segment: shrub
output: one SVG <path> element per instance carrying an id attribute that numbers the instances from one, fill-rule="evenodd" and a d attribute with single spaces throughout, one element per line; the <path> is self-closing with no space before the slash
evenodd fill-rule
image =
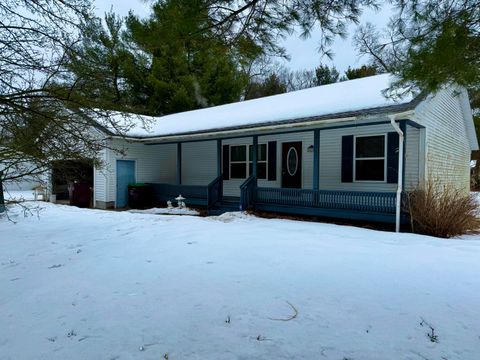
<path id="1" fill-rule="evenodd" d="M 479 210 L 478 201 L 474 195 L 467 193 L 452 186 L 446 185 L 440 185 L 433 182 L 427 182 L 423 187 L 408 193 L 406 199 L 406 209 L 410 216 L 410 220 L 412 232 L 444 238 L 448 238 L 469 233 L 477 233 L 480 227 Z"/>

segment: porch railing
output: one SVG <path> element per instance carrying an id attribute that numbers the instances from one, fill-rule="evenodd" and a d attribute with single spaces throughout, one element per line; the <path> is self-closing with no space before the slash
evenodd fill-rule
<path id="1" fill-rule="evenodd" d="M 154 189 L 155 197 L 157 202 L 163 202 L 174 199 L 180 194 L 187 199 L 187 204 L 197 205 L 201 205 L 203 206 L 207 205 L 207 187 L 198 185 L 187 185 L 156 183 L 150 185 L 152 185 Z"/>
<path id="2" fill-rule="evenodd" d="M 210 183 L 207 187 L 207 207 L 210 208 L 215 205 L 219 200 L 220 202 L 223 196 L 223 175 L 219 176 Z"/>
<path id="3" fill-rule="evenodd" d="M 175 199 L 180 194 L 185 198 L 187 205 L 194 205 L 207 206 L 205 207 L 210 208 L 223 198 L 223 179 L 221 175 L 207 185 L 191 185 L 177 184 L 155 183 L 150 184 L 154 190 L 156 202 L 164 202 Z"/>
<path id="4" fill-rule="evenodd" d="M 387 213 L 391 214 L 395 213 L 396 194 L 389 192 L 368 192 L 346 191 L 313 190 L 305 189 L 268 188 L 256 188 L 255 203 L 257 204 L 287 206 L 302 208 L 317 208 L 341 210 L 349 210 L 365 212 L 382 213 Z"/>
<path id="5" fill-rule="evenodd" d="M 240 187 L 240 209 L 243 211 L 254 209 L 257 185 L 257 181 L 254 176 L 250 176 Z"/>

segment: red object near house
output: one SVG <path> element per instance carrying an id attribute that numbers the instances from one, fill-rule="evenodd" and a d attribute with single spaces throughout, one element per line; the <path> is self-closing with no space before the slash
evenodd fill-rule
<path id="1" fill-rule="evenodd" d="M 85 182 L 76 182 L 69 185 L 69 193 L 70 205 L 79 207 L 84 208 L 90 207 L 92 195 L 92 191 L 89 183 Z"/>

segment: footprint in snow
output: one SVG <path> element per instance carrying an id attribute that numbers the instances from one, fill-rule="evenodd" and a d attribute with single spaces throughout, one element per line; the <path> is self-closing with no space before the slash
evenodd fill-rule
<path id="1" fill-rule="evenodd" d="M 77 249 L 82 247 L 84 245 L 82 244 L 77 244 L 73 245 L 70 245 L 66 248 L 71 249 Z"/>
<path id="2" fill-rule="evenodd" d="M 15 267 L 19 265 L 19 263 L 14 260 L 10 260 L 7 262 L 2 262 L 1 265 L 5 267 L 3 268 L 8 268 Z"/>
<path id="3" fill-rule="evenodd" d="M 47 268 L 50 269 L 59 268 L 63 266 L 62 264 L 55 264 L 57 265 L 53 265 Z"/>

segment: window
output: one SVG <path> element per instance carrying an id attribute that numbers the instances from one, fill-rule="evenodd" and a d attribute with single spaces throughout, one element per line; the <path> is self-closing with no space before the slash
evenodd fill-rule
<path id="1" fill-rule="evenodd" d="M 257 153 L 257 179 L 267 179 L 267 144 L 258 144 Z M 249 175 L 253 174 L 253 146 L 249 144 Z"/>
<path id="2" fill-rule="evenodd" d="M 231 146 L 230 149 L 231 158 L 230 161 L 230 174 L 231 178 L 238 178 L 242 179 L 247 177 L 247 168 L 246 166 L 247 162 L 246 145 L 241 145 L 239 146 Z"/>
<path id="3" fill-rule="evenodd" d="M 288 174 L 293 177 L 296 173 L 298 169 L 298 154 L 296 148 L 292 146 L 288 151 L 287 156 L 287 168 Z"/>
<path id="4" fill-rule="evenodd" d="M 385 150 L 386 142 L 385 134 L 378 136 L 359 136 L 355 138 L 355 145 L 354 152 L 355 160 L 354 164 L 355 172 L 355 181 L 385 181 L 385 167 L 386 163 L 385 156 L 386 148 Z"/>
<path id="5" fill-rule="evenodd" d="M 248 144 L 248 154 L 247 151 L 247 145 L 230 145 L 230 177 L 233 179 L 246 179 L 248 176 L 253 174 L 253 146 Z M 267 144 L 258 144 L 257 161 L 257 179 L 267 179 Z M 249 165 L 247 173 L 247 164 Z"/>

